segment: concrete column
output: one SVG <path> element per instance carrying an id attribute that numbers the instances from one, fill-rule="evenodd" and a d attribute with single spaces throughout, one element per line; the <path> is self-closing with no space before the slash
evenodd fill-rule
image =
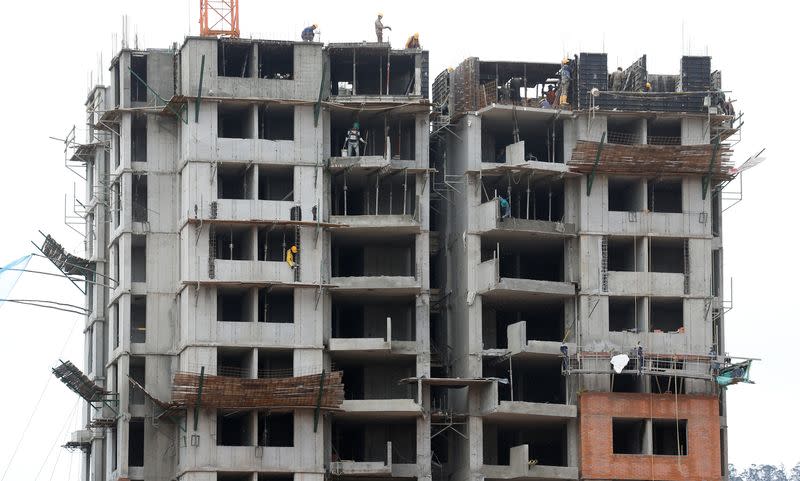
<path id="1" fill-rule="evenodd" d="M 249 61 L 250 71 L 250 78 L 259 78 L 258 65 L 259 67 L 259 54 L 258 43 L 254 42 L 251 47 L 251 52 Z"/>
<path id="2" fill-rule="evenodd" d="M 645 422 L 645 426 L 642 443 L 642 454 L 653 454 L 652 431 L 653 427 L 652 426 L 653 419 L 646 419 Z"/>
<path id="3" fill-rule="evenodd" d="M 640 125 L 636 126 L 640 136 L 640 144 L 647 144 L 647 119 L 638 119 L 637 122 Z"/>
<path id="4" fill-rule="evenodd" d="M 258 229 L 255 225 L 250 228 L 250 239 L 251 237 L 250 249 L 251 253 L 250 254 L 253 261 L 257 261 L 259 257 L 258 256 L 259 253 L 258 248 Z"/>
<path id="5" fill-rule="evenodd" d="M 251 316 L 251 322 L 257 322 L 260 314 L 259 309 L 259 298 L 258 300 L 259 292 L 259 288 L 255 287 L 250 289 L 248 299 Z M 258 361 L 256 357 L 256 365 Z"/>
<path id="6" fill-rule="evenodd" d="M 250 106 L 250 130 L 248 134 L 248 138 L 253 139 L 258 139 L 258 104 L 254 104 Z"/>

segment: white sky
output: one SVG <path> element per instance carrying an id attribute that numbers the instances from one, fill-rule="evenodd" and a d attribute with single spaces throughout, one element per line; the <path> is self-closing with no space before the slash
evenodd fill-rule
<path id="1" fill-rule="evenodd" d="M 727 316 L 727 347 L 730 354 L 763 358 L 751 372 L 756 385 L 738 385 L 729 390 L 730 460 L 738 465 L 799 462 L 797 401 L 800 396 L 792 353 L 800 336 L 794 285 L 800 265 L 797 246 L 798 168 L 786 165 L 796 160 L 789 147 L 796 129 L 790 126 L 796 104 L 798 26 L 786 3 L 750 2 L 592 2 L 498 2 L 494 19 L 489 3 L 415 1 L 279 2 L 241 0 L 241 24 L 244 37 L 298 39 L 302 26 L 319 22 L 324 42 L 374 40 L 373 21 L 378 8 L 385 12 L 384 23 L 395 29 L 388 36 L 398 45 L 415 30 L 430 53 L 431 76 L 471 55 L 490 60 L 560 61 L 564 53 L 607 51 L 610 69 L 627 65 L 646 52 L 650 73 L 678 74 L 681 54 L 711 54 L 713 68 L 723 70 L 723 88 L 734 92 L 737 110 L 746 112 L 742 140 L 736 149 L 737 164 L 764 147 L 770 160 L 744 175 L 744 200 L 724 214 L 725 276 L 734 279 L 734 308 Z M 0 266 L 32 250 L 30 240 L 39 240 L 38 229 L 52 233 L 72 252 L 82 254 L 82 238 L 63 225 L 64 198 L 81 180 L 63 168 L 62 145 L 47 136 L 62 137 L 75 124 L 81 127 L 90 71 L 97 73 L 100 52 L 106 70 L 111 54 L 113 32 L 120 38 L 121 14 L 129 14 L 130 42 L 138 30 L 140 47 L 167 47 L 188 33 L 197 34 L 197 0 L 89 0 L 77 2 L 32 0 L 25 2 L 3 2 L 4 38 L 0 43 L 2 114 L 0 118 L 0 222 Z M 0 310 L 0 412 L 5 413 L 0 429 L 0 478 L 46 383 L 45 393 L 5 480 L 79 480 L 80 455 L 58 448 L 79 425 L 75 397 L 48 372 L 60 357 L 82 365 L 82 321 L 79 316 L 6 303 Z M 65 280 L 28 274 L 22 278 L 11 297 L 56 299 L 81 304 L 80 293 Z M 29 269 L 52 269 L 44 259 L 33 259 Z"/>

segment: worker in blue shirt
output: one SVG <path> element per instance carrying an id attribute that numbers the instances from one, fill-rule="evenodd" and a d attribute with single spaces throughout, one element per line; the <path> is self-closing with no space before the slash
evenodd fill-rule
<path id="1" fill-rule="evenodd" d="M 501 219 L 502 219 L 510 217 L 510 205 L 508 201 L 503 196 L 499 196 L 499 202 L 501 210 Z"/>
<path id="2" fill-rule="evenodd" d="M 317 24 L 313 24 L 307 27 L 302 30 L 301 37 L 302 41 L 310 42 L 314 40 L 318 26 Z"/>

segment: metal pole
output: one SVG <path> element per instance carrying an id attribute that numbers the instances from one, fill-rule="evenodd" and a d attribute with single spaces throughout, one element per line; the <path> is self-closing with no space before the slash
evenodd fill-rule
<path id="1" fill-rule="evenodd" d="M 406 215 L 407 193 L 407 169 L 404 169 L 404 173 L 403 194 L 403 215 Z"/>
<path id="2" fill-rule="evenodd" d="M 195 101 L 195 123 L 198 123 L 199 119 L 200 105 L 201 98 L 204 74 L 205 59 L 205 55 L 202 55 L 201 59 L 200 76 L 198 88 L 197 97 Z"/>
<path id="3" fill-rule="evenodd" d="M 205 366 L 202 366 L 198 386 L 197 397 L 194 409 L 194 431 L 197 431 L 198 426 L 198 422 L 199 410 L 201 405 L 201 401 L 202 393 L 204 382 Z"/>
<path id="4" fill-rule="evenodd" d="M 530 185 L 530 178 L 531 176 L 529 175 L 527 180 L 526 195 L 526 219 L 530 220 L 530 194 L 531 190 Z"/>
<path id="5" fill-rule="evenodd" d="M 353 96 L 357 95 L 356 76 L 357 72 L 356 71 L 356 51 L 354 47 L 353 52 L 353 57 L 352 55 L 353 61 L 352 75 L 353 79 Z"/>
<path id="6" fill-rule="evenodd" d="M 513 372 L 512 359 L 513 358 L 509 357 L 509 371 L 510 393 L 510 401 L 513 402 L 514 400 L 514 393 L 513 391 L 514 387 Z"/>

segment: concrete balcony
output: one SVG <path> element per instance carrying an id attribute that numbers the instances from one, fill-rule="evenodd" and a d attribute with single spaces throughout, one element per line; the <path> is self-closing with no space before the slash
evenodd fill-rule
<path id="1" fill-rule="evenodd" d="M 330 468 L 332 475 L 343 476 L 366 476 L 387 477 L 392 475 L 392 443 L 387 441 L 386 461 L 352 461 L 348 460 L 331 462 Z"/>
<path id="2" fill-rule="evenodd" d="M 295 323 L 238 322 L 216 322 L 216 341 L 222 344 L 258 347 L 281 347 L 290 348 L 296 344 L 295 329 Z"/>
<path id="3" fill-rule="evenodd" d="M 330 222 L 334 224 L 345 224 L 348 231 L 362 231 L 366 232 L 385 231 L 400 234 L 420 234 L 420 222 L 411 215 L 331 215 Z"/>
<path id="4" fill-rule="evenodd" d="M 334 290 L 341 291 L 349 291 L 354 293 L 381 292 L 390 292 L 394 294 L 416 294 L 421 290 L 420 282 L 412 276 L 354 276 L 352 277 L 331 277 L 331 284 L 335 286 Z"/>
<path id="5" fill-rule="evenodd" d="M 413 102 L 418 102 L 423 100 L 422 96 L 418 94 L 402 95 L 379 95 L 332 95 L 330 98 L 332 102 L 343 104 L 350 104 L 361 105 L 367 103 L 392 103 L 399 104 Z"/>
<path id="6" fill-rule="evenodd" d="M 577 417 L 577 406 L 573 405 L 530 402 L 520 401 L 501 401 L 496 405 L 483 411 L 482 416 L 487 419 L 508 420 L 563 419 L 569 419 Z"/>
<path id="7" fill-rule="evenodd" d="M 216 446 L 216 459 L 204 461 L 209 462 L 220 470 L 257 471 L 265 470 L 276 471 L 293 471 L 303 464 L 296 447 L 232 446 Z"/>
<path id="8" fill-rule="evenodd" d="M 525 444 L 514 447 L 510 449 L 510 463 L 508 466 L 488 465 L 482 465 L 481 472 L 486 478 L 509 479 L 538 480 L 577 480 L 579 472 L 577 467 L 550 466 L 544 465 L 534 464 L 530 458 L 529 451 L 529 445 Z"/>
<path id="9" fill-rule="evenodd" d="M 280 163 L 290 164 L 297 155 L 297 147 L 294 140 L 269 140 L 245 138 L 217 138 L 215 151 L 213 152 L 215 160 L 234 161 Z"/>
<path id="10" fill-rule="evenodd" d="M 292 271 L 285 262 L 244 260 L 233 260 L 215 259 L 215 276 L 214 280 L 223 283 L 262 284 L 267 282 L 282 283 L 290 283 L 294 282 L 294 276 Z"/>
<path id="11" fill-rule="evenodd" d="M 478 265 L 475 277 L 477 290 L 481 295 L 500 298 L 505 297 L 509 298 L 530 295 L 539 295 L 565 297 L 575 295 L 575 286 L 571 283 L 567 282 L 529 279 L 500 277 L 499 272 L 499 260 L 495 258 L 483 262 Z"/>
<path id="12" fill-rule="evenodd" d="M 329 350 L 334 352 L 339 351 L 379 352 L 384 352 L 391 351 L 392 347 L 391 332 L 391 317 L 386 317 L 386 330 L 387 336 L 384 338 L 331 338 L 329 342 Z"/>
<path id="13" fill-rule="evenodd" d="M 503 421 L 559 420 L 565 420 L 577 417 L 577 406 L 568 404 L 541 402 L 499 400 L 499 385 L 495 383 L 486 387 L 481 405 L 481 414 L 485 419 Z"/>
<path id="14" fill-rule="evenodd" d="M 265 220 L 290 220 L 290 212 L 295 203 L 290 201 L 279 201 L 236 199 L 217 199 L 217 218 L 226 220 L 243 222 Z"/>
<path id="15" fill-rule="evenodd" d="M 574 224 L 570 223 L 555 222 L 543 220 L 525 219 L 511 217 L 500 219 L 500 208 L 497 198 L 478 206 L 475 211 L 474 226 L 476 233 L 483 234 L 501 234 L 506 237 L 528 238 L 532 235 L 541 236 L 554 236 L 559 237 L 576 235 L 576 228 Z"/>
<path id="16" fill-rule="evenodd" d="M 608 292 L 615 295 L 646 296 L 656 293 L 660 296 L 680 297 L 684 295 L 684 274 L 674 273 L 636 272 L 610 271 L 608 274 Z"/>
<path id="17" fill-rule="evenodd" d="M 507 149 L 514 147 L 511 158 L 514 163 L 509 163 L 508 160 L 504 163 L 498 162 L 480 162 L 481 171 L 486 174 L 497 173 L 501 173 L 512 168 L 516 170 L 523 169 L 545 174 L 569 174 L 569 169 L 565 164 L 556 162 L 530 161 L 520 160 L 519 148 L 514 146 L 525 143 L 523 141 L 518 144 L 513 144 L 507 147 Z"/>
<path id="18" fill-rule="evenodd" d="M 344 412 L 337 414 L 337 417 L 360 416 L 381 418 L 380 417 L 390 416 L 394 418 L 413 417 L 422 416 L 422 406 L 412 399 L 371 399 L 349 400 L 343 400 L 342 408 Z"/>
<path id="19" fill-rule="evenodd" d="M 561 342 L 555 341 L 528 340 L 526 335 L 527 329 L 527 321 L 521 321 L 510 325 L 507 328 L 508 349 L 515 359 L 519 357 L 532 359 L 546 357 L 557 357 L 562 355 L 560 350 L 561 346 Z M 575 343 L 566 343 L 569 353 L 575 353 L 577 348 Z"/>
<path id="20" fill-rule="evenodd" d="M 712 237 L 710 213 L 665 213 L 643 212 L 629 212 L 609 211 L 608 216 L 607 233 L 614 235 L 629 235 L 638 236 L 653 235 L 665 237 L 697 237 L 708 238 Z"/>
<path id="21" fill-rule="evenodd" d="M 391 351 L 392 347 L 392 341 L 381 338 L 330 338 L 329 350 L 334 352 L 339 351 L 355 351 L 372 352 Z"/>

